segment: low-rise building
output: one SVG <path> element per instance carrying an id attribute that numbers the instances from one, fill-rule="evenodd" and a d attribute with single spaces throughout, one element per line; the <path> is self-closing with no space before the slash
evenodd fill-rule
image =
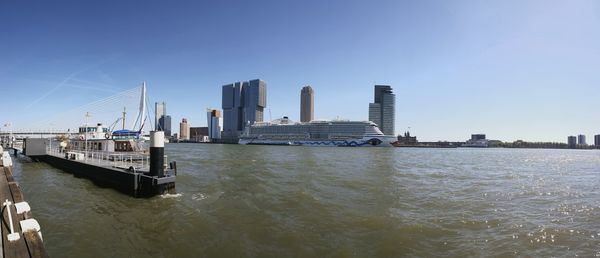
<path id="1" fill-rule="evenodd" d="M 208 142 L 209 140 L 209 128 L 207 127 L 191 127 L 189 128 L 190 136 L 189 140 L 196 142 Z"/>
<path id="2" fill-rule="evenodd" d="M 478 147 L 485 148 L 489 147 L 489 140 L 486 139 L 486 135 L 484 134 L 472 134 L 471 137 L 471 139 L 467 140 L 463 145 L 462 143 L 462 147 Z"/>
<path id="3" fill-rule="evenodd" d="M 399 134 L 397 138 L 398 140 L 398 144 L 401 145 L 414 145 L 418 143 L 417 138 L 416 136 L 411 136 L 409 131 L 408 131 L 404 133 L 404 136 L 400 135 Z"/>

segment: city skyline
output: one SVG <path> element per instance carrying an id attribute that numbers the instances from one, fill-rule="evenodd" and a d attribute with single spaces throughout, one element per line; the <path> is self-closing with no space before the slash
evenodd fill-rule
<path id="1" fill-rule="evenodd" d="M 261 78 L 269 83 L 269 108 L 272 118 L 287 116 L 299 122 L 297 89 L 303 85 L 310 85 L 319 93 L 315 97 L 316 119 L 334 119 L 366 120 L 373 84 L 390 84 L 397 94 L 395 133 L 408 130 L 422 141 L 465 140 L 474 132 L 485 132 L 491 139 L 565 142 L 565 137 L 574 134 L 597 135 L 600 131 L 594 103 L 600 96 L 596 67 L 600 67 L 600 33 L 596 28 L 600 11 L 599 3 L 592 1 L 548 2 L 542 1 L 508 1 L 485 3 L 467 1 L 437 2 L 382 1 L 375 3 L 348 2 L 258 3 L 192 3 L 168 4 L 137 2 L 110 2 L 83 4 L 58 2 L 29 4 L 15 2 L 1 4 L 0 23 L 4 32 L 1 37 L 0 84 L 10 97 L 4 100 L 8 106 L 19 106 L 23 112 L 2 115 L 2 124 L 10 122 L 14 128 L 27 128 L 27 123 L 110 95 L 147 81 L 150 101 L 167 101 L 173 122 L 185 117 L 195 126 L 206 126 L 204 108 L 220 106 L 220 85 L 246 78 Z M 219 19 L 226 13 L 249 21 L 243 24 Z M 223 41 L 233 35 L 241 36 L 239 41 Z M 586 92 L 572 97 L 572 92 Z"/>

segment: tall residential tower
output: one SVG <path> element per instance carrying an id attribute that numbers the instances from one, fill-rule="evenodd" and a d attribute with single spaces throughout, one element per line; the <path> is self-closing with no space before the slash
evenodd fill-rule
<path id="1" fill-rule="evenodd" d="M 371 121 L 378 125 L 379 129 L 386 135 L 395 135 L 395 95 L 392 90 L 391 86 L 385 85 L 375 85 L 374 98 L 374 103 L 369 103 L 369 121 Z"/>
<path id="2" fill-rule="evenodd" d="M 580 134 L 579 136 L 578 134 L 577 140 L 579 145 L 587 145 L 586 138 L 586 136 L 582 134 Z"/>
<path id="3" fill-rule="evenodd" d="M 309 122 L 313 120 L 314 120 L 314 93 L 313 89 L 309 86 L 306 86 L 302 88 L 301 93 L 301 105 L 300 110 L 301 108 L 300 121 L 303 122 Z"/>
<path id="4" fill-rule="evenodd" d="M 221 115 L 221 111 L 216 109 L 207 109 L 207 118 L 208 136 L 211 141 L 213 141 L 217 140 L 221 138 L 221 128 L 220 123 Z"/>
<path id="5" fill-rule="evenodd" d="M 189 125 L 186 118 L 183 118 L 181 123 L 180 124 L 180 128 L 179 139 L 184 140 L 189 140 L 190 138 L 190 132 Z"/>
<path id="6" fill-rule="evenodd" d="M 567 140 L 568 148 L 569 148 L 573 149 L 577 147 L 577 137 L 575 136 L 568 136 L 568 142 Z"/>

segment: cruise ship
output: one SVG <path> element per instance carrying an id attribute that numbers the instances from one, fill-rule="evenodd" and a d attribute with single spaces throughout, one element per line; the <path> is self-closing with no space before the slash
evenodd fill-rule
<path id="1" fill-rule="evenodd" d="M 292 121 L 286 117 L 269 122 L 257 122 L 251 125 L 248 125 L 240 137 L 239 144 L 280 145 L 326 146 L 339 147 L 348 147 L 373 146 L 392 147 L 391 143 L 396 141 L 395 137 L 384 135 L 375 123 L 367 121 L 345 121 L 341 120 L 325 121 L 315 121 L 300 123 Z"/>

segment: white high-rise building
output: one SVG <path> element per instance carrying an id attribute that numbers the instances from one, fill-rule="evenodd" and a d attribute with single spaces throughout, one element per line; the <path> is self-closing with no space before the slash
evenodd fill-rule
<path id="1" fill-rule="evenodd" d="M 222 138 L 221 137 L 221 128 L 220 124 L 221 116 L 221 111 L 216 109 L 207 109 L 207 118 L 208 136 L 211 142 L 212 141 Z"/>

